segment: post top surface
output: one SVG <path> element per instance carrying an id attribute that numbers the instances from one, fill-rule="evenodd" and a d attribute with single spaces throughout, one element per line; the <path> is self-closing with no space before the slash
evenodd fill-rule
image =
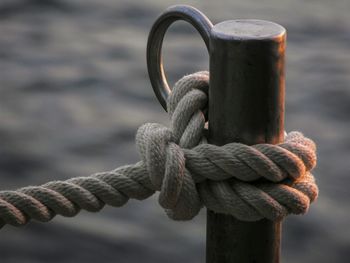
<path id="1" fill-rule="evenodd" d="M 227 39 L 248 40 L 278 39 L 284 36 L 286 32 L 285 28 L 280 25 L 273 22 L 263 20 L 247 19 L 241 19 L 237 20 L 230 20 L 219 23 L 215 25 L 212 29 L 212 35 L 216 36 L 223 39 Z"/>

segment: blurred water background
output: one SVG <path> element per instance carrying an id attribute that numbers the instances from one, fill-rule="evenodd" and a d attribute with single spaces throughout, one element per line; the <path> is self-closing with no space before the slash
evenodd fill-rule
<path id="1" fill-rule="evenodd" d="M 320 198 L 306 216 L 291 216 L 284 222 L 282 248 L 283 263 L 320 263 L 349 263 L 350 253 L 350 190 L 350 168 L 348 162 L 350 158 L 350 2 L 346 0 L 293 0 L 225 0 L 221 1 L 115 0 L 0 0 L 0 189 L 13 189 L 30 184 L 39 184 L 51 180 L 87 175 L 139 160 L 133 140 L 137 129 L 144 122 L 168 123 L 168 117 L 154 97 L 147 75 L 145 53 L 147 38 L 151 26 L 159 13 L 172 4 L 186 3 L 199 8 L 215 23 L 228 19 L 251 18 L 270 20 L 285 26 L 288 31 L 286 109 L 286 130 L 300 129 L 318 143 L 319 163 L 315 173 L 320 189 Z M 131 201 L 121 209 L 107 207 L 98 214 L 83 212 L 73 219 L 58 217 L 48 224 L 31 223 L 27 226 L 19 229 L 7 226 L 0 231 L 0 261 L 6 263 L 63 262 L 101 263 L 106 262 L 130 263 L 135 262 L 205 262 L 205 210 L 191 222 L 172 222 L 159 207 L 155 196 L 143 202 Z M 165 41 L 165 64 L 172 83 L 184 74 L 208 68 L 208 58 L 204 44 L 196 32 L 186 23 L 180 22 L 173 26 Z"/>

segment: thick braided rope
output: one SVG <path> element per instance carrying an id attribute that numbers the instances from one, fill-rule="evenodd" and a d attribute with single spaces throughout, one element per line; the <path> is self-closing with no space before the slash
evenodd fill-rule
<path id="1" fill-rule="evenodd" d="M 9 224 L 16 226 L 24 225 L 31 219 L 45 222 L 50 220 L 57 214 L 69 217 L 75 216 L 81 209 L 93 212 L 99 211 L 105 204 L 118 207 L 123 205 L 131 198 L 142 200 L 152 195 L 155 191 L 159 191 L 159 202 L 170 218 L 177 220 L 188 220 L 197 215 L 203 205 L 216 212 L 230 214 L 238 219 L 246 221 L 255 221 L 265 218 L 276 221 L 291 213 L 302 214 L 308 210 L 310 203 L 316 199 L 319 190 L 310 171 L 316 166 L 316 148 L 314 142 L 297 132 L 292 132 L 286 135 L 284 142 L 277 145 L 263 144 L 249 146 L 238 143 L 231 143 L 220 147 L 206 143 L 205 132 L 205 114 L 207 110 L 208 72 L 200 72 L 186 76 L 177 82 L 168 101 L 168 110 L 171 120 L 170 128 L 154 123 L 143 124 L 137 131 L 136 142 L 142 161 L 106 172 L 97 173 L 87 177 L 78 177 L 63 181 L 53 181 L 40 186 L 32 186 L 21 188 L 15 191 L 0 191 L 0 225 Z"/>

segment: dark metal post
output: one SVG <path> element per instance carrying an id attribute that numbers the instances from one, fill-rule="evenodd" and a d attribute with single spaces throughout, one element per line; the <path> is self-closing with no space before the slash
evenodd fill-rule
<path id="1" fill-rule="evenodd" d="M 211 31 L 209 47 L 210 53 L 209 123 L 209 143 L 220 145 L 232 142 L 241 142 L 249 145 L 259 143 L 268 143 L 275 144 L 283 140 L 284 128 L 284 77 L 285 29 L 273 22 L 254 20 L 235 20 L 220 23 L 214 26 Z M 266 220 L 255 222 L 242 222 L 230 216 L 207 211 L 207 263 L 278 263 L 280 256 L 281 223 L 276 223 Z"/>
<path id="2" fill-rule="evenodd" d="M 149 36 L 147 48 L 147 60 L 148 70 L 151 82 L 158 99 L 165 109 L 167 97 L 171 91 L 168 85 L 164 71 L 161 56 L 161 51 L 164 35 L 168 27 L 177 20 L 184 20 L 192 24 L 202 36 L 210 54 L 209 122 L 209 143 L 220 145 L 232 142 L 241 142 L 248 145 L 260 143 L 268 143 L 275 144 L 282 141 L 284 133 L 284 61 L 286 32 L 284 28 L 277 24 L 271 22 L 258 20 L 235 20 L 222 22 L 214 26 L 204 14 L 190 6 L 180 5 L 170 7 L 157 19 L 152 28 Z M 279 263 L 280 253 L 281 224 L 263 220 L 256 222 L 241 222 L 230 216 L 208 211 L 207 220 L 207 263 Z"/>

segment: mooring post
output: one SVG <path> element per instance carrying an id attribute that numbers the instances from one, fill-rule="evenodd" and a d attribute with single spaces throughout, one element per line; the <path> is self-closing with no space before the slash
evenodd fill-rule
<path id="1" fill-rule="evenodd" d="M 166 78 L 163 66 L 161 52 L 164 35 L 171 24 L 178 20 L 187 21 L 195 27 L 202 37 L 209 52 L 210 58 L 209 115 L 209 143 L 218 145 L 222 145 L 233 142 L 239 142 L 249 145 L 260 143 L 276 144 L 282 141 L 284 136 L 284 91 L 285 87 L 284 68 L 284 63 L 286 32 L 283 27 L 272 22 L 259 20 L 235 20 L 225 21 L 213 26 L 209 19 L 198 10 L 190 6 L 183 5 L 171 6 L 161 14 L 155 22 L 149 35 L 147 47 L 147 62 L 149 75 L 154 91 L 162 105 L 166 110 L 166 101 L 171 91 Z M 256 222 L 242 222 L 231 216 L 207 211 L 207 263 L 279 263 L 280 253 L 281 223 L 263 220 Z"/>
<path id="2" fill-rule="evenodd" d="M 260 143 L 268 143 L 275 144 L 283 141 L 284 131 L 284 62 L 286 33 L 284 28 L 272 22 L 256 20 L 234 20 L 222 22 L 214 26 L 211 31 L 209 47 L 210 53 L 209 121 L 209 144 L 223 145 L 232 142 L 239 142 L 250 145 Z M 206 263 L 279 263 L 280 253 L 281 223 L 267 220 L 261 220 L 257 222 L 242 222 L 231 216 L 207 211 L 207 236 Z"/>

